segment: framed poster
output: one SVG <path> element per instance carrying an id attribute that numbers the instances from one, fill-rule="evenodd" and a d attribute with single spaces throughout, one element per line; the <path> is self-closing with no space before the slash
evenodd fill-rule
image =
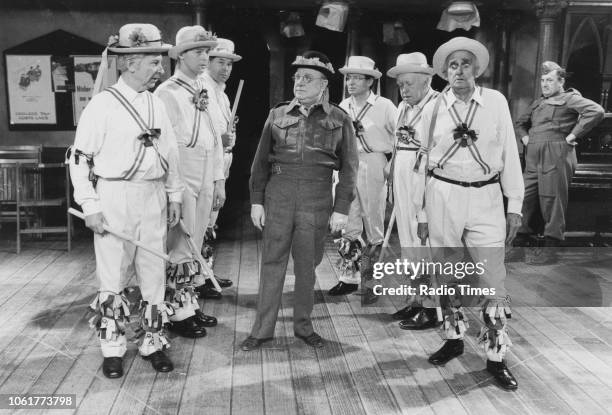
<path id="1" fill-rule="evenodd" d="M 11 125 L 24 124 L 56 124 L 57 120 L 56 113 L 55 97 L 52 84 L 51 61 L 51 55 L 6 55 L 7 87 L 9 107 L 9 121 Z"/>
<path id="2" fill-rule="evenodd" d="M 96 76 L 101 62 L 101 56 L 73 56 L 74 75 L 75 89 L 73 93 L 73 113 L 74 125 L 77 125 L 83 110 L 91 99 Z M 116 56 L 108 56 L 108 68 L 106 86 L 114 85 L 117 81 L 117 67 Z"/>
<path id="3" fill-rule="evenodd" d="M 65 93 L 70 92 L 74 89 L 74 85 L 72 61 L 71 57 L 59 56 L 52 56 L 51 61 L 51 70 L 53 89 L 54 93 Z"/>

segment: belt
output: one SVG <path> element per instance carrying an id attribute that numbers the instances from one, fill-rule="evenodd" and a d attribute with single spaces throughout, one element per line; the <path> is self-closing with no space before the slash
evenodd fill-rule
<path id="1" fill-rule="evenodd" d="M 302 165 L 284 164 L 273 162 L 270 171 L 272 175 L 278 175 L 285 176 L 289 178 L 317 181 L 330 181 L 332 178 L 333 168 L 324 166 L 314 165 L 306 166 Z"/>
<path id="2" fill-rule="evenodd" d="M 448 178 L 437 175 L 434 173 L 430 173 L 430 175 L 439 180 L 449 183 L 462 186 L 463 187 L 472 187 L 479 188 L 491 184 L 499 182 L 499 174 L 497 174 L 488 180 L 472 182 L 466 182 L 453 180 Z"/>
<path id="3" fill-rule="evenodd" d="M 401 147 L 399 146 L 395 148 L 397 149 L 395 150 L 400 151 L 415 151 L 415 152 L 419 150 L 419 148 L 415 147 Z"/>

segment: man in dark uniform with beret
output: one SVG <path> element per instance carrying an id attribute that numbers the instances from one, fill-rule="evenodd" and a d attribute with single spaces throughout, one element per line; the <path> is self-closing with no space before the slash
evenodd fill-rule
<path id="1" fill-rule="evenodd" d="M 354 196 L 358 157 L 352 122 L 348 114 L 328 100 L 328 80 L 335 72 L 327 56 L 319 52 L 309 51 L 298 57 L 292 64 L 296 71 L 293 77 L 295 98 L 272 109 L 265 124 L 252 167 L 250 184 L 251 200 L 251 217 L 256 227 L 263 231 L 262 261 L 256 318 L 249 337 L 242 344 L 242 351 L 257 349 L 263 342 L 272 338 L 277 318 L 290 250 L 294 261 L 295 286 L 293 322 L 295 335 L 314 347 L 323 347 L 323 339 L 314 331 L 310 317 L 314 302 L 315 269 L 323 257 L 325 238 L 329 224 L 332 232 L 338 232 L 346 227 L 349 208 Z M 339 181 L 336 187 L 334 201 L 332 194 L 332 170 L 339 170 Z"/>

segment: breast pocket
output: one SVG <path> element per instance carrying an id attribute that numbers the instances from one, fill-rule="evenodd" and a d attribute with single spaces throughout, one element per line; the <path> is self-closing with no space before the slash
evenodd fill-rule
<path id="1" fill-rule="evenodd" d="M 276 139 L 277 145 L 295 147 L 297 144 L 299 133 L 299 117 L 283 117 L 274 121 L 273 129 Z"/>
<path id="2" fill-rule="evenodd" d="M 342 124 L 340 121 L 329 119 L 319 120 L 318 123 L 320 128 L 316 129 L 314 140 L 314 145 L 320 148 L 333 151 L 341 140 L 342 138 Z"/>

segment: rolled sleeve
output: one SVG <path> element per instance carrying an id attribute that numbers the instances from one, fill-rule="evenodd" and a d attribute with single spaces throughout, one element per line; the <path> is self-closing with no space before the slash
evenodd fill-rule
<path id="1" fill-rule="evenodd" d="M 102 211 L 97 193 L 94 188 L 93 184 L 89 179 L 89 167 L 85 158 L 76 154 L 77 150 L 89 156 L 93 157 L 95 162 L 95 157 L 98 153 L 102 145 L 104 138 L 104 110 L 100 104 L 100 99 L 93 99 L 84 110 L 80 118 L 76 131 L 75 140 L 69 160 L 70 175 L 74 190 L 74 196 L 75 202 L 81 206 L 85 215 L 91 215 Z"/>
<path id="2" fill-rule="evenodd" d="M 178 147 L 175 134 L 170 119 L 165 111 L 162 113 L 162 130 L 164 133 L 164 140 L 166 141 L 168 148 L 168 170 L 165 179 L 165 189 L 170 202 L 182 203 L 182 194 L 184 189 L 184 185 L 180 175 Z"/>
<path id="3" fill-rule="evenodd" d="M 504 97 L 500 95 L 499 114 L 499 128 L 500 140 L 503 144 L 502 161 L 503 159 L 503 168 L 500 174 L 500 179 L 503 193 L 508 199 L 508 213 L 515 213 L 521 215 L 522 206 L 524 195 L 524 184 L 519 155 L 510 113 L 507 103 Z"/>

